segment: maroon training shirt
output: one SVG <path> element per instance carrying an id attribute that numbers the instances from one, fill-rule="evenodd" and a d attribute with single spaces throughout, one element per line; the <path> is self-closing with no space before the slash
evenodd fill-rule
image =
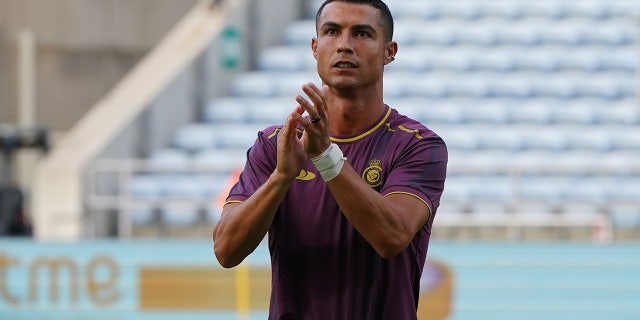
<path id="1" fill-rule="evenodd" d="M 269 232 L 269 247 L 272 264 L 272 288 L 269 319 L 416 319 L 420 280 L 427 253 L 432 223 L 443 191 L 446 174 L 447 150 L 443 140 L 420 123 L 400 114 L 388 106 L 386 112 L 373 127 L 355 136 L 347 137 L 331 137 L 332 142 L 337 143 L 351 165 L 371 187 L 383 195 L 402 193 L 417 197 L 430 207 L 432 214 L 427 224 L 417 233 L 409 246 L 401 253 L 390 259 L 383 259 L 359 234 L 341 212 L 334 198 L 310 160 L 305 165 L 301 173 L 292 185 L 279 208 Z M 242 202 L 253 194 L 267 179 L 276 167 L 276 142 L 281 126 L 272 126 L 260 132 L 254 145 L 248 152 L 247 162 L 238 182 L 230 191 L 227 202 Z"/>

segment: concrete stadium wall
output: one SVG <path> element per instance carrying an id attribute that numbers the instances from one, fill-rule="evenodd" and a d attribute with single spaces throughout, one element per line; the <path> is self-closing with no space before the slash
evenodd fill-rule
<path id="1" fill-rule="evenodd" d="M 228 0 L 222 2 L 221 9 L 240 5 L 237 10 L 226 12 L 222 19 L 207 8 L 212 1 L 203 1 L 190 12 L 180 24 L 123 79 L 81 119 L 73 127 L 54 147 L 53 151 L 38 165 L 32 199 L 36 234 L 41 239 L 59 238 L 76 239 L 86 236 L 85 219 L 87 215 L 83 206 L 83 174 L 92 161 L 99 158 L 137 158 L 146 156 L 151 150 L 167 145 L 175 128 L 195 119 L 199 108 L 209 99 L 225 92 L 231 76 L 251 67 L 259 48 L 274 44 L 285 25 L 300 15 L 300 5 L 294 0 L 271 1 L 269 11 L 262 1 L 238 1 Z M 222 28 L 234 27 L 239 33 L 242 48 L 237 66 L 230 67 L 221 62 L 223 49 L 218 37 Z M 274 23 L 274 10 L 279 12 L 278 23 Z M 253 41 L 256 37 L 263 39 L 257 43 Z"/>

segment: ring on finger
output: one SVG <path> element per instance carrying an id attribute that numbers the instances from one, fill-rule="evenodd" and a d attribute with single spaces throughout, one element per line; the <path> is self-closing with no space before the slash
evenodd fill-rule
<path id="1" fill-rule="evenodd" d="M 320 121 L 321 120 L 321 116 L 319 113 L 315 118 L 311 118 L 308 120 L 312 123 L 316 123 Z"/>

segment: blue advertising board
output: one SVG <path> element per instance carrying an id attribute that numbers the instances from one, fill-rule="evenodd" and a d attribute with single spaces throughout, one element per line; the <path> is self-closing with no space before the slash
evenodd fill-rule
<path id="1" fill-rule="evenodd" d="M 86 241 L 74 243 L 40 243 L 28 240 L 0 240 L 0 319 L 23 320 L 112 320 L 179 319 L 183 320 L 218 319 L 265 319 L 267 314 L 270 280 L 269 257 L 266 247 L 260 246 L 241 266 L 231 269 L 220 268 L 213 254 L 211 241 L 189 240 Z M 444 242 L 432 241 L 424 276 L 424 287 L 421 302 L 420 318 L 460 319 L 581 319 L 637 319 L 640 315 L 640 243 L 603 245 L 560 243 L 494 243 Z"/>

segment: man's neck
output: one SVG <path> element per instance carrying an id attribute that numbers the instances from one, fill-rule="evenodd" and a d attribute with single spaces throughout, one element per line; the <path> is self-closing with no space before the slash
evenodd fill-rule
<path id="1" fill-rule="evenodd" d="M 386 108 L 381 94 L 376 94 L 364 95 L 363 94 L 346 96 L 332 95 L 328 96 L 328 101 L 330 117 L 330 122 L 329 133 L 333 136 L 351 136 L 359 133 L 371 127 L 380 117 Z"/>

